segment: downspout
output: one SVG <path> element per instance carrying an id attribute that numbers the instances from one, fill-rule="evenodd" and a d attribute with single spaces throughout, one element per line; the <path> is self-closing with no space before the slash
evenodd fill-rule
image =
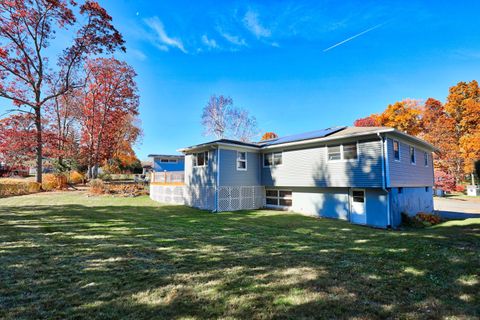
<path id="1" fill-rule="evenodd" d="M 387 164 L 386 160 L 388 157 L 388 153 L 386 153 L 386 150 L 385 145 L 387 140 L 379 133 L 377 133 L 377 135 L 380 139 L 381 143 L 382 163 L 381 161 L 382 169 L 382 189 L 387 195 L 387 227 L 391 227 L 391 223 L 392 217 L 391 219 L 390 202 L 390 193 L 388 189 L 386 188 L 387 182 L 387 172 L 388 162 Z"/>
<path id="2" fill-rule="evenodd" d="M 217 150 L 216 169 L 216 177 L 215 196 L 215 208 L 214 212 L 218 212 L 219 204 L 218 206 L 219 201 L 218 197 L 220 182 L 220 148 L 218 145 Z"/>

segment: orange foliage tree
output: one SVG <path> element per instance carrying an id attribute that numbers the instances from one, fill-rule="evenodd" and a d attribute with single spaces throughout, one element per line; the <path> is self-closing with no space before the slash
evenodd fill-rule
<path id="1" fill-rule="evenodd" d="M 272 132 L 267 132 L 264 134 L 263 135 L 261 139 L 262 141 L 265 140 L 275 139 L 279 137 L 278 136 L 276 133 Z"/>
<path id="2" fill-rule="evenodd" d="M 480 89 L 477 81 L 474 80 L 468 83 L 466 82 L 460 82 L 456 85 L 450 88 L 445 106 L 445 110 L 454 121 L 454 130 L 452 133 L 458 143 L 458 146 L 463 163 L 463 167 L 458 169 L 459 172 L 463 171 L 468 174 L 473 173 L 473 167 L 474 161 L 480 159 Z"/>
<path id="3" fill-rule="evenodd" d="M 407 99 L 400 102 L 396 102 L 387 106 L 386 110 L 377 117 L 378 124 L 382 126 L 392 127 L 412 135 L 416 135 L 420 133 L 422 128 L 421 125 L 421 118 L 422 110 L 419 102 L 416 100 Z"/>

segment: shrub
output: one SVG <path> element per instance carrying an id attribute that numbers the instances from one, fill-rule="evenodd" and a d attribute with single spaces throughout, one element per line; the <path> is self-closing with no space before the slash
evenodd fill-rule
<path id="1" fill-rule="evenodd" d="M 459 192 L 464 193 L 466 189 L 464 185 L 456 185 L 455 190 L 455 191 Z"/>
<path id="2" fill-rule="evenodd" d="M 63 189 L 67 188 L 67 177 L 65 174 L 59 173 L 57 174 L 47 174 L 43 175 L 42 184 L 42 189 L 45 191 L 50 191 L 54 189 Z"/>
<path id="3" fill-rule="evenodd" d="M 98 174 L 98 179 L 100 179 L 104 181 L 108 181 L 112 180 L 112 176 L 110 174 L 106 173 L 100 173 L 102 174 Z"/>
<path id="4" fill-rule="evenodd" d="M 68 179 L 69 183 L 76 184 L 82 183 L 84 179 L 84 175 L 80 173 L 77 171 L 70 171 Z"/>
<path id="5" fill-rule="evenodd" d="M 433 225 L 438 224 L 441 222 L 441 218 L 440 216 L 435 214 L 425 213 L 420 212 L 415 215 L 415 219 L 416 219 L 420 222 L 427 225 Z"/>
<path id="6" fill-rule="evenodd" d="M 44 174 L 42 180 L 42 189 L 45 191 L 50 191 L 54 189 L 58 188 L 59 185 L 58 184 L 57 177 L 53 174 Z"/>
<path id="7" fill-rule="evenodd" d="M 434 225 L 439 223 L 442 221 L 440 216 L 435 214 L 426 213 L 420 212 L 418 213 L 414 216 L 409 216 L 408 214 L 401 212 L 402 218 L 402 224 L 406 226 L 415 227 L 422 227 Z"/>
<path id="8" fill-rule="evenodd" d="M 18 195 L 22 195 L 31 193 L 35 193 L 40 191 L 40 184 L 33 181 L 14 179 L 2 179 L 0 182 L 0 197 L 14 196 Z"/>
<path id="9" fill-rule="evenodd" d="M 107 186 L 108 193 L 124 197 L 136 197 L 136 196 L 148 194 L 148 193 L 144 186 L 139 184 L 111 184 Z"/>
<path id="10" fill-rule="evenodd" d="M 100 179 L 94 179 L 89 182 L 90 192 L 93 194 L 101 194 L 105 193 L 106 189 L 104 182 Z"/>

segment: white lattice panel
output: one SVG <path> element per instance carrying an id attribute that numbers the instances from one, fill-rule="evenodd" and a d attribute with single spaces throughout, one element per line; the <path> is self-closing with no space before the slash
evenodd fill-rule
<path id="1" fill-rule="evenodd" d="M 218 191 L 218 211 L 227 211 L 246 210 L 257 209 L 263 207 L 264 191 L 263 187 L 259 186 L 221 186 Z"/>
<path id="2" fill-rule="evenodd" d="M 152 200 L 164 203 L 181 204 L 185 203 L 183 195 L 185 192 L 185 186 L 168 186 L 154 185 L 150 185 L 150 197 Z"/>

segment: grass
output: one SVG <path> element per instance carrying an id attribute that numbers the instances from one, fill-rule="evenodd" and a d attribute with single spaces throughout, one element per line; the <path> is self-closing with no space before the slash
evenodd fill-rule
<path id="1" fill-rule="evenodd" d="M 480 219 L 452 222 L 421 230 L 387 231 L 352 225 L 343 221 L 311 218 L 285 212 L 267 211 L 250 211 L 216 214 L 178 206 L 162 206 L 145 197 L 133 198 L 88 197 L 78 192 L 56 192 L 0 199 L 0 319 L 119 319 L 172 319 L 240 318 L 245 319 L 286 318 L 294 319 L 323 318 L 342 318 L 357 319 L 390 318 L 421 319 L 428 318 L 473 319 L 480 317 Z"/>

